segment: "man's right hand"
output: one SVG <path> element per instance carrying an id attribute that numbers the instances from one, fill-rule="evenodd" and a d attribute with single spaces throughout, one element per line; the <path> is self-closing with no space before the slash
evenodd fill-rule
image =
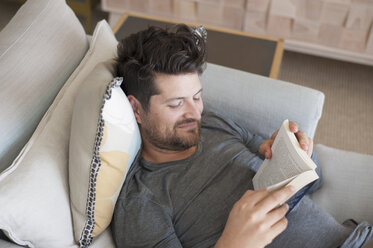
<path id="1" fill-rule="evenodd" d="M 287 204 L 282 204 L 296 192 L 290 187 L 286 187 L 273 193 L 268 193 L 266 189 L 255 191 L 249 190 L 242 196 L 240 200 L 236 202 L 231 211 L 229 217 L 222 235 L 214 247 L 216 248 L 224 247 L 225 248 L 257 248 L 264 247 L 272 242 L 272 240 L 286 229 L 288 223 L 285 216 L 289 208 Z"/>

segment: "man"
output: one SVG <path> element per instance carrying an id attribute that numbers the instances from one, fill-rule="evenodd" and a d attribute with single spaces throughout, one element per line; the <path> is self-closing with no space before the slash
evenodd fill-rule
<path id="1" fill-rule="evenodd" d="M 331 216 L 320 209 L 307 197 L 303 198 L 287 217 L 288 207 L 285 203 L 294 193 L 293 188 L 286 188 L 271 194 L 265 190 L 253 191 L 252 178 L 262 161 L 260 157 L 271 158 L 271 146 L 277 132 L 269 139 L 265 140 L 233 122 L 215 113 L 203 113 L 202 89 L 199 77 L 205 67 L 205 35 L 203 29 L 192 29 L 184 25 L 179 25 L 170 30 L 151 27 L 121 41 L 118 47 L 117 70 L 118 76 L 124 76 L 122 87 L 130 102 L 140 129 L 143 143 L 141 151 L 134 162 L 122 190 L 115 209 L 113 224 L 114 237 L 117 247 L 252 247 L 305 247 L 360 247 L 369 235 L 363 236 L 361 230 L 369 230 L 368 225 L 340 225 Z M 291 129 L 296 135 L 303 149 L 312 156 L 313 141 L 300 131 L 295 123 L 291 123 Z"/>

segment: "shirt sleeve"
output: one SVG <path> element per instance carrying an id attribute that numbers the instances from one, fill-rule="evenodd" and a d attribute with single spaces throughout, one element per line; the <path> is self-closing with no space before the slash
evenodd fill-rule
<path id="1" fill-rule="evenodd" d="M 263 156 L 259 152 L 259 147 L 265 139 L 257 134 L 253 134 L 251 131 L 228 118 L 226 118 L 214 112 L 208 112 L 204 113 L 202 125 L 205 127 L 217 129 L 230 133 L 234 136 L 238 138 L 250 151 L 250 152 L 254 153 L 260 157 Z"/>
<path id="2" fill-rule="evenodd" d="M 145 247 L 168 248 L 183 248 L 175 232 L 170 211 L 166 208 L 157 203 L 152 200 L 145 197 L 136 197 L 134 198 L 128 198 L 118 203 L 115 210 L 112 229 L 115 242 L 117 248 L 126 247 Z"/>

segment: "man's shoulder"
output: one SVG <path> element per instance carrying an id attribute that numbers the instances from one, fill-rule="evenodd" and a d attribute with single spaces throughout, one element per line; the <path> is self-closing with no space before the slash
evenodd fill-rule
<path id="1" fill-rule="evenodd" d="M 119 196 L 118 201 L 122 201 L 125 202 L 131 199 L 137 200 L 150 198 L 149 197 L 151 196 L 151 191 L 146 188 L 147 187 L 143 187 L 137 182 L 136 178 L 141 177 L 141 164 L 140 166 L 141 158 L 141 153 L 139 152 L 133 161 L 127 175 L 123 186 Z"/>
<path id="2" fill-rule="evenodd" d="M 222 124 L 231 122 L 231 120 L 226 115 L 219 113 L 215 111 L 210 110 L 208 111 L 204 111 L 202 115 L 202 125 L 218 124 Z"/>
<path id="3" fill-rule="evenodd" d="M 137 181 L 138 175 L 132 175 L 132 178 L 127 178 L 124 186 L 118 198 L 117 203 L 123 210 L 127 208 L 134 208 L 144 206 L 149 204 L 153 205 L 159 205 L 158 201 L 152 191 L 140 182 Z M 140 169 L 137 173 L 141 173 Z"/>
<path id="4" fill-rule="evenodd" d="M 215 131 L 220 131 L 227 132 L 234 135 L 241 135 L 243 131 L 242 127 L 237 123 L 232 120 L 228 115 L 211 110 L 209 111 L 204 112 L 203 111 L 201 127 L 207 129 L 211 129 Z"/>
<path id="5" fill-rule="evenodd" d="M 159 204 L 159 199 L 157 199 L 157 193 L 152 186 L 155 180 L 151 177 L 154 180 L 149 181 L 144 178 L 150 178 L 147 175 L 148 168 L 147 170 L 142 163 L 142 159 L 141 154 L 139 154 L 134 160 L 132 164 L 129 172 L 126 178 L 119 197 L 118 201 L 125 203 L 124 205 L 133 204 L 145 204 L 149 203 L 154 204 Z"/>

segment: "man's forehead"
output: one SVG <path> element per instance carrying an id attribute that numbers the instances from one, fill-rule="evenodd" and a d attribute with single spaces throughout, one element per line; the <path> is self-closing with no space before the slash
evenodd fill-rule
<path id="1" fill-rule="evenodd" d="M 156 73 L 155 80 L 156 87 L 159 91 L 160 95 L 166 96 L 174 94 L 176 98 L 176 95 L 185 94 L 192 94 L 190 93 L 196 94 L 201 89 L 201 85 L 198 73 L 177 74 L 177 75 L 170 74 Z"/>

